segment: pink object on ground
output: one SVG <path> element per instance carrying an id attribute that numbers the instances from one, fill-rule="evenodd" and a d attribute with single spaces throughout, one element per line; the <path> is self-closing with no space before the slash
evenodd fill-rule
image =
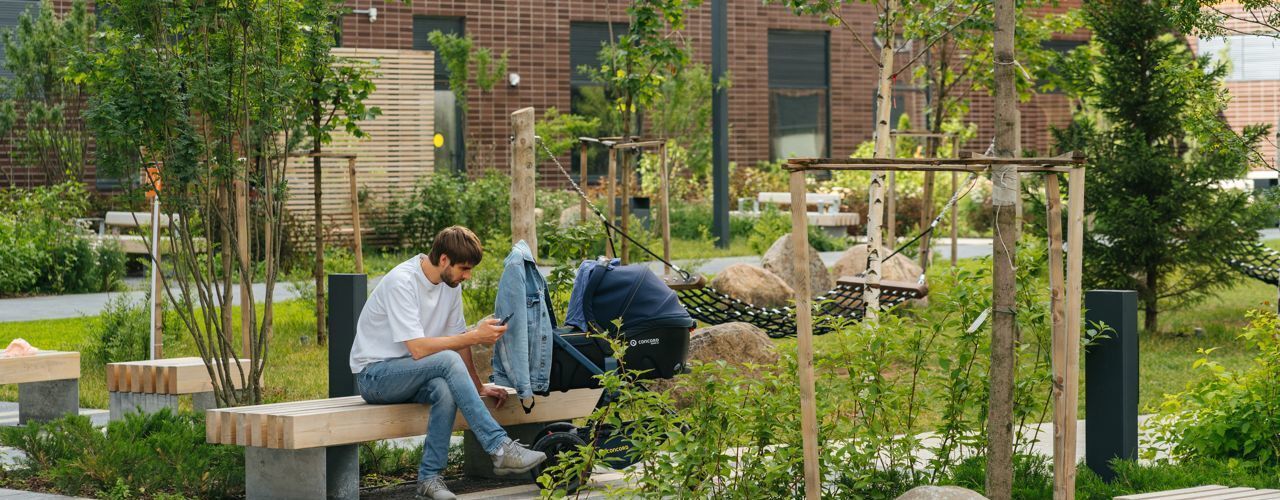
<path id="1" fill-rule="evenodd" d="M 4 358 L 30 356 L 34 355 L 40 350 L 31 346 L 28 342 L 20 338 L 18 338 L 13 340 L 3 352 L 0 352 L 0 358 Z"/>

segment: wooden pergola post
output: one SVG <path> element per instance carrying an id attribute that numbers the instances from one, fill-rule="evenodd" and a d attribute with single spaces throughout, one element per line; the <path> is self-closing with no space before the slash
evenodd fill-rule
<path id="1" fill-rule="evenodd" d="M 580 174 L 579 185 L 583 187 L 587 186 L 588 176 L 588 156 L 587 143 L 584 141 L 580 141 Z M 588 205 L 587 201 L 584 197 L 580 202 L 580 217 L 579 222 L 582 223 L 586 221 L 588 216 Z"/>
<path id="2" fill-rule="evenodd" d="M 535 210 L 536 202 L 534 108 L 526 107 L 511 113 L 511 126 L 514 139 L 511 152 L 511 172 L 512 186 L 510 196 L 510 210 L 513 244 L 521 240 L 527 243 L 535 259 L 538 258 Z"/>
<path id="3" fill-rule="evenodd" d="M 607 189 L 606 213 L 611 224 L 616 223 L 615 213 L 616 195 L 617 161 L 616 152 L 611 146 L 607 146 L 606 151 L 608 156 Z M 613 239 L 609 238 L 606 247 L 606 257 L 610 259 L 615 258 L 615 250 L 613 247 Z"/>
<path id="4" fill-rule="evenodd" d="M 356 168 L 356 157 L 352 156 L 348 158 L 348 171 L 350 203 L 352 216 L 353 238 L 353 251 L 355 258 L 355 272 L 358 274 L 364 274 L 361 221 L 359 205 Z"/>
<path id="5" fill-rule="evenodd" d="M 805 171 L 797 170 L 791 173 L 790 181 L 792 230 L 791 234 L 793 269 L 796 269 L 795 304 L 798 345 L 798 376 L 800 383 L 805 486 L 806 498 L 815 500 L 821 497 L 821 475 L 819 463 L 812 338 L 811 279 L 809 272 L 809 256 L 807 241 L 808 228 L 807 207 L 805 203 L 794 201 L 806 199 Z"/>

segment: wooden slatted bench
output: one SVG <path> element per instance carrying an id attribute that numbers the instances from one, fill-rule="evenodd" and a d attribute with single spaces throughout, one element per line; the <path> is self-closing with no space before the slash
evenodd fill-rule
<path id="1" fill-rule="evenodd" d="M 1129 495 L 1115 497 L 1115 500 L 1252 500 L 1280 500 L 1280 490 L 1272 489 L 1258 489 L 1242 487 L 1233 488 L 1219 485 L 1209 485 L 1168 491 Z"/>
<path id="2" fill-rule="evenodd" d="M 209 374 L 202 357 L 185 357 L 131 362 L 108 363 L 106 376 L 109 399 L 110 420 L 115 421 L 123 418 L 125 414 L 132 412 L 154 413 L 164 407 L 177 411 L 180 396 L 191 395 L 194 410 L 200 412 L 217 407 Z M 236 372 L 249 367 L 250 359 L 240 359 L 238 364 L 232 364 L 231 369 Z M 243 388 L 238 375 L 231 378 L 236 388 Z"/>
<path id="3" fill-rule="evenodd" d="M 31 356 L 0 358 L 0 384 L 18 384 L 19 424 L 24 425 L 30 421 L 46 421 L 55 419 L 67 414 L 77 414 L 79 410 L 78 380 L 80 376 L 80 356 L 78 352 L 40 351 Z"/>
<path id="4" fill-rule="evenodd" d="M 834 236 L 843 236 L 847 228 L 858 225 L 860 221 L 859 213 L 845 212 L 840 212 L 841 196 L 837 194 L 813 193 L 806 193 L 805 200 L 807 206 L 811 205 L 816 207 L 816 211 L 807 211 L 807 218 L 810 225 L 822 228 Z M 787 192 L 760 192 L 754 200 L 743 198 L 739 200 L 739 210 L 731 211 L 731 215 L 750 217 L 760 217 L 760 204 L 791 205 L 791 194 Z M 744 205 L 748 201 L 752 201 L 751 206 Z"/>
<path id="5" fill-rule="evenodd" d="M 359 498 L 358 443 L 418 436 L 426 433 L 430 405 L 420 404 L 375 405 L 366 403 L 360 396 L 347 397 L 207 410 L 206 415 L 206 439 L 208 443 L 245 446 L 246 493 L 248 498 Z M 531 412 L 526 414 L 514 396 L 514 390 L 507 389 L 511 396 L 501 409 L 495 409 L 493 400 L 485 397 L 485 402 L 497 422 L 505 427 L 526 424 L 558 422 L 586 416 L 593 410 L 601 394 L 601 389 L 581 389 L 555 393 L 539 399 Z M 467 429 L 465 419 L 459 414 L 455 421 L 455 430 Z"/>

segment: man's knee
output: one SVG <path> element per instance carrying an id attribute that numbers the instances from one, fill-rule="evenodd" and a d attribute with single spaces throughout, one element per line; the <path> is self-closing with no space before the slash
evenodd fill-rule
<path id="1" fill-rule="evenodd" d="M 445 364 L 450 370 L 460 369 L 465 373 L 466 369 L 465 364 L 457 351 L 451 350 L 445 350 L 432 355 L 433 358 L 438 358 L 438 362 Z"/>

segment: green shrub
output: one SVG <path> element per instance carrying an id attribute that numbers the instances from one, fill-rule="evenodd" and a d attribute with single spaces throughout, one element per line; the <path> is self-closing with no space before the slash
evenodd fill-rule
<path id="1" fill-rule="evenodd" d="M 120 294 L 110 299 L 100 315 L 92 321 L 88 338 L 89 344 L 82 350 L 86 359 L 92 362 L 92 366 L 101 366 L 110 363 L 149 359 L 150 298 L 135 302 L 130 300 L 128 295 Z"/>
<path id="2" fill-rule="evenodd" d="M 409 199 L 401 202 L 391 211 L 400 213 L 404 242 L 411 248 L 428 249 L 439 231 L 454 225 L 462 225 L 472 229 L 484 242 L 494 237 L 510 236 L 510 176 L 491 170 L 476 178 L 470 179 L 451 173 L 438 172 L 416 190 Z"/>
<path id="3" fill-rule="evenodd" d="M 229 498 L 243 493 L 243 447 L 207 445 L 202 414 L 162 412 L 146 415 L 134 413 L 109 424 L 105 434 L 94 428 L 86 416 L 70 416 L 44 424 L 37 423 L 22 427 L 0 428 L 0 444 L 16 448 L 25 454 L 23 473 L 52 485 L 63 494 L 114 497 L 176 495 L 193 498 Z"/>
<path id="4" fill-rule="evenodd" d="M 674 203 L 669 213 L 672 237 L 690 240 L 707 240 L 711 238 L 713 223 L 713 216 L 710 203 L 703 202 L 699 203 Z M 749 236 L 755 223 L 755 218 L 737 216 L 730 218 L 730 230 L 732 238 L 744 238 Z"/>
<path id="5" fill-rule="evenodd" d="M 85 216 L 89 202 L 88 192 L 82 184 L 74 181 L 58 185 L 28 189 L 15 189 L 0 191 L 0 296 L 40 293 L 82 293 L 114 290 L 118 287 L 124 272 L 124 256 L 115 245 L 93 246 L 86 230 L 75 225 L 72 219 Z"/>
<path id="6" fill-rule="evenodd" d="M 1252 311 L 1247 314 L 1250 321 L 1239 337 L 1258 350 L 1252 365 L 1240 370 L 1232 371 L 1212 360 L 1211 354 L 1214 349 L 1200 349 L 1204 356 L 1195 361 L 1191 368 L 1202 372 L 1204 376 L 1200 381 L 1189 384 L 1186 391 L 1166 396 L 1156 420 L 1157 439 L 1173 444 L 1172 454 L 1176 458 L 1238 459 L 1280 468 L 1280 385 L 1275 382 L 1280 379 L 1280 322 L 1273 311 Z"/>

